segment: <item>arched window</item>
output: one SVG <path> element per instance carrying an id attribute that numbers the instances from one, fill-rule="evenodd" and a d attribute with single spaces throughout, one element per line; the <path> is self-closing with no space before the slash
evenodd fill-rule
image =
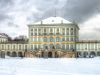
<path id="1" fill-rule="evenodd" d="M 62 38 L 62 41 L 65 41 L 65 38 Z"/>
<path id="2" fill-rule="evenodd" d="M 95 57 L 96 55 L 97 54 L 93 51 L 91 52 L 90 53 L 90 57 Z"/>
<path id="3" fill-rule="evenodd" d="M 57 36 L 56 41 L 59 42 L 60 40 L 59 36 L 58 38 Z"/>
<path id="4" fill-rule="evenodd" d="M 73 30 L 73 28 L 70 29 Z"/>
<path id="5" fill-rule="evenodd" d="M 31 49 L 33 50 L 33 45 L 31 45 Z"/>
<path id="6" fill-rule="evenodd" d="M 52 33 L 52 31 L 54 30 L 50 29 L 50 33 Z"/>
<path id="7" fill-rule="evenodd" d="M 50 44 L 50 49 L 55 49 L 54 45 L 52 44 Z"/>
<path id="8" fill-rule="evenodd" d="M 34 49 L 37 50 L 37 45 L 34 45 Z"/>
<path id="9" fill-rule="evenodd" d="M 65 45 L 62 45 L 62 49 L 65 50 Z"/>
<path id="10" fill-rule="evenodd" d="M 12 52 L 12 57 L 17 57 L 17 53 L 16 52 Z"/>
<path id="11" fill-rule="evenodd" d="M 13 49 L 15 50 L 15 45 L 13 45 Z"/>
<path id="12" fill-rule="evenodd" d="M 19 50 L 21 50 L 21 45 L 19 45 Z"/>
<path id="13" fill-rule="evenodd" d="M 100 56 L 100 52 L 97 52 L 97 56 Z"/>
<path id="14" fill-rule="evenodd" d="M 56 49 L 59 49 L 60 47 L 60 45 L 58 43 L 56 46 Z"/>
<path id="15" fill-rule="evenodd" d="M 67 35 L 69 35 L 69 32 L 66 32 Z"/>
<path id="16" fill-rule="evenodd" d="M 53 38 L 51 36 L 50 38 L 50 42 L 53 42 Z"/>
<path id="17" fill-rule="evenodd" d="M 83 53 L 84 57 L 88 57 L 88 52 L 85 52 Z"/>
<path id="18" fill-rule="evenodd" d="M 47 38 L 45 36 L 44 41 L 45 42 L 47 42 Z"/>
<path id="19" fill-rule="evenodd" d="M 8 50 L 7 55 L 8 56 L 10 56 L 10 52 Z"/>
<path id="20" fill-rule="evenodd" d="M 57 28 L 57 32 L 59 32 L 59 28 Z"/>
<path id="21" fill-rule="evenodd" d="M 75 32 L 71 32 L 71 35 L 75 34 L 73 33 Z"/>
<path id="22" fill-rule="evenodd" d="M 72 44 L 71 46 L 70 44 L 70 49 L 73 50 L 74 49 Z"/>
<path id="23" fill-rule="evenodd" d="M 71 37 L 71 41 L 73 41 L 73 37 Z"/>
<path id="24" fill-rule="evenodd" d="M 38 29 L 34 29 L 36 33 L 37 30 Z"/>
<path id="25" fill-rule="evenodd" d="M 44 32 L 46 32 L 46 29 L 44 29 Z"/>
<path id="26" fill-rule="evenodd" d="M 38 45 L 38 49 L 42 48 L 40 47 L 42 46 Z"/>
<path id="27" fill-rule="evenodd" d="M 23 57 L 22 52 L 18 52 L 18 57 L 22 57 L 22 55 Z"/>
<path id="28" fill-rule="evenodd" d="M 31 36 L 33 36 L 33 32 L 31 32 Z"/>

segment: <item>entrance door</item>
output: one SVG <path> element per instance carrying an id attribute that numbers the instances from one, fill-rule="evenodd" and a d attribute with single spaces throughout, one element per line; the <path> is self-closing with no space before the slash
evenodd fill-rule
<path id="1" fill-rule="evenodd" d="M 48 58 L 52 58 L 52 52 L 48 52 Z"/>
<path id="2" fill-rule="evenodd" d="M 43 59 L 44 56 L 44 52 L 41 52 L 41 56 Z"/>

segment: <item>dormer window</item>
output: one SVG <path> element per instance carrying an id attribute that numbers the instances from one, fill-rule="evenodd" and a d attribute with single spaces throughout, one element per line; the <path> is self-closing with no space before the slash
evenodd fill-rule
<path id="1" fill-rule="evenodd" d="M 54 22 L 54 20 L 51 21 Z"/>

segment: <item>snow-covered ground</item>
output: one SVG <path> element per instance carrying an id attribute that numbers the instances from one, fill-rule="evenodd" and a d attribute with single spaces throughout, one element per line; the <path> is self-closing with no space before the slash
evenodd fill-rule
<path id="1" fill-rule="evenodd" d="M 7 59 L 9 58 L 4 59 L 0 59 L 0 75 L 100 75 L 100 57 L 96 57 L 98 58 L 76 58 L 78 59 L 74 58 L 58 58 L 60 59 L 56 58 L 57 59 L 52 58 L 50 59 L 51 58 L 47 59 L 39 58 L 40 59 L 32 58 L 22 58 L 24 59 L 18 58 L 13 58 Z"/>

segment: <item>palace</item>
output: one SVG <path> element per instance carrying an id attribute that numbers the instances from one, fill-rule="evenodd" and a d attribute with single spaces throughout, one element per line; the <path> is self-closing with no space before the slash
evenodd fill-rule
<path id="1" fill-rule="evenodd" d="M 100 56 L 100 41 L 98 40 L 80 40 L 79 37 L 79 25 L 78 27 L 77 23 L 68 21 L 60 17 L 50 17 L 48 18 L 43 20 L 32 24 L 28 25 L 28 36 L 29 36 L 28 40 L 21 41 L 9 41 L 6 35 L 0 35 L 0 57 L 4 58 L 5 56 L 18 57 L 31 57 L 48 58 L 61 58 L 66 57 L 70 58 L 81 57 L 91 57 Z"/>

